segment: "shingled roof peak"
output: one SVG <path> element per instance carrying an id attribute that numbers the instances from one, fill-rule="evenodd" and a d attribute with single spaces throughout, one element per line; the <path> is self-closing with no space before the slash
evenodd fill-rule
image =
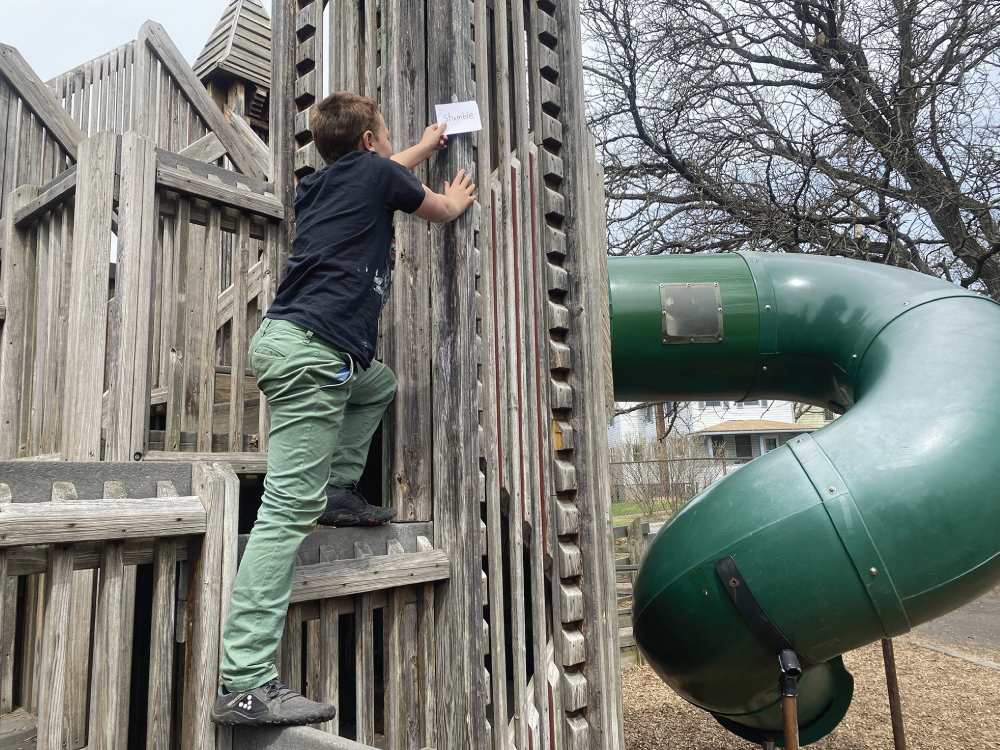
<path id="1" fill-rule="evenodd" d="M 230 0 L 220 20 L 193 66 L 194 73 L 205 83 L 221 71 L 233 77 L 245 80 L 266 89 L 270 89 L 271 43 L 271 21 L 260 0 Z"/>

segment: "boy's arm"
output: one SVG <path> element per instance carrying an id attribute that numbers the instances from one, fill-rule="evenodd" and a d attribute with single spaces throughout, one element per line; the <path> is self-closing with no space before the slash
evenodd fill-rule
<path id="1" fill-rule="evenodd" d="M 475 199 L 475 184 L 471 182 L 471 175 L 461 169 L 452 183 L 445 182 L 444 194 L 439 194 L 424 185 L 425 197 L 419 208 L 414 212 L 414 216 L 436 223 L 447 223 L 461 215 Z"/>
<path id="2" fill-rule="evenodd" d="M 435 151 L 447 149 L 447 137 L 444 133 L 447 123 L 441 125 L 433 124 L 426 128 L 419 143 L 391 157 L 392 160 L 402 165 L 408 170 L 412 169 L 430 157 Z"/>

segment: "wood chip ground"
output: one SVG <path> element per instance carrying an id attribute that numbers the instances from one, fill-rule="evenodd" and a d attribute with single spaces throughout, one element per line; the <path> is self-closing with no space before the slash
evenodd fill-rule
<path id="1" fill-rule="evenodd" d="M 908 750 L 929 750 L 933 748 L 1000 748 L 1000 672 L 896 639 L 895 650 L 905 720 Z M 648 666 L 630 668 L 622 672 L 626 750 L 746 750 L 755 746 L 723 730 L 709 714 L 686 703 L 661 682 Z M 846 718 L 830 735 L 809 747 L 819 750 L 893 749 L 893 743 L 881 650 L 878 643 L 845 655 L 845 664 L 856 680 L 854 699 Z M 1000 663 L 1000 651 L 972 646 L 961 650 L 985 660 Z M 922 639 L 954 650 L 955 646 L 920 633 Z"/>

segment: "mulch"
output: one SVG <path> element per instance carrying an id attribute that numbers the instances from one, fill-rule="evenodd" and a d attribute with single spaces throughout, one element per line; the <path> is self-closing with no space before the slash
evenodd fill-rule
<path id="1" fill-rule="evenodd" d="M 932 748 L 1000 748 L 1000 671 L 975 664 L 896 639 L 894 647 L 902 701 L 908 750 L 928 750 Z M 709 714 L 686 703 L 663 684 L 647 665 L 622 671 L 626 750 L 747 750 L 758 747 L 725 731 Z M 845 664 L 856 680 L 854 699 L 845 719 L 830 735 L 808 747 L 818 750 L 890 749 L 894 748 L 881 646 L 877 643 L 844 655 Z M 988 661 L 1000 663 L 1000 651 L 973 646 L 964 650 Z M 953 648 L 956 647 L 920 633 L 922 640 Z"/>

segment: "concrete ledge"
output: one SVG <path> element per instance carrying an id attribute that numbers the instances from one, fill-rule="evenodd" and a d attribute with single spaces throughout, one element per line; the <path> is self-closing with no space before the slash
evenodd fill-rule
<path id="1" fill-rule="evenodd" d="M 362 744 L 308 727 L 282 727 L 280 728 L 235 728 L 233 735 L 233 750 L 376 750 L 370 746 Z"/>

